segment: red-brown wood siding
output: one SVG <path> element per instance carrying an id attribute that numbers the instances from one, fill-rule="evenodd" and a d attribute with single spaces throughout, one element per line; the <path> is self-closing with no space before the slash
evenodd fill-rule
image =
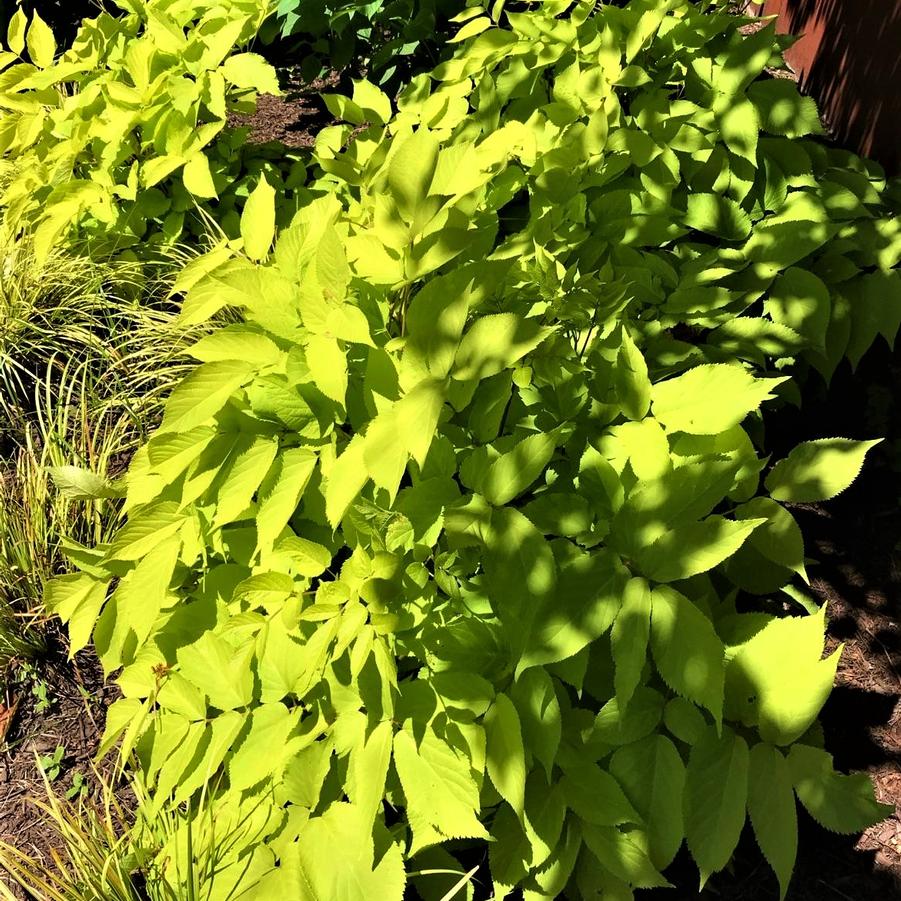
<path id="1" fill-rule="evenodd" d="M 802 88 L 817 100 L 822 115 L 837 140 L 848 148 L 881 161 L 891 175 L 901 173 L 901 0 L 765 0 L 764 15 L 778 14 L 777 28 L 781 32 L 803 35 L 786 55 L 789 65 L 799 74 Z"/>

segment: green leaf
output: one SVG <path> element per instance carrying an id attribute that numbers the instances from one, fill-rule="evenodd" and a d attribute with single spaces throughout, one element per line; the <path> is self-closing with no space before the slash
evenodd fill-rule
<path id="1" fill-rule="evenodd" d="M 462 42 L 481 33 L 489 28 L 491 28 L 493 24 L 490 18 L 486 16 L 479 16 L 468 21 L 459 29 L 453 37 L 446 41 L 450 44 Z"/>
<path id="2" fill-rule="evenodd" d="M 226 468 L 216 489 L 215 509 L 212 519 L 213 527 L 221 527 L 238 519 L 247 509 L 275 459 L 278 449 L 278 439 L 259 436 L 244 446 L 233 458 Z"/>
<path id="3" fill-rule="evenodd" d="M 623 328 L 621 332 L 621 342 L 617 357 L 614 379 L 616 394 L 621 407 L 628 418 L 635 421 L 643 420 L 649 410 L 652 388 L 648 375 L 648 369 L 644 358 L 627 329 Z"/>
<path id="4" fill-rule="evenodd" d="M 94 645 L 107 673 L 132 663 L 137 649 L 144 645 L 167 601 L 167 595 L 182 544 L 177 536 L 170 536 L 147 554 L 130 573 L 120 580 L 106 608 L 100 617 L 94 630 Z M 74 645 L 80 644 L 80 638 L 72 635 L 73 628 L 70 624 L 70 639 Z"/>
<path id="5" fill-rule="evenodd" d="M 654 731 L 660 722 L 664 706 L 663 696 L 653 688 L 639 687 L 635 692 L 628 706 L 622 709 L 615 697 L 606 702 L 596 716 L 592 733 L 592 740 L 596 739 L 606 745 L 617 746 L 630 744 L 645 737 Z"/>
<path id="6" fill-rule="evenodd" d="M 826 751 L 802 744 L 794 744 L 790 750 L 787 761 L 795 791 L 798 798 L 813 818 L 825 828 L 833 832 L 844 834 L 858 833 L 894 813 L 894 806 L 880 803 L 875 800 L 872 781 L 866 773 L 843 775 L 834 770 L 831 756 Z"/>
<path id="7" fill-rule="evenodd" d="M 526 877 L 530 868 L 531 850 L 527 836 L 515 813 L 509 805 L 501 805 L 492 823 L 491 835 L 493 840 L 489 846 L 489 864 L 494 890 L 494 896 L 498 899 L 506 898 Z"/>
<path id="8" fill-rule="evenodd" d="M 615 684 L 616 698 L 621 708 L 625 710 L 640 682 L 647 656 L 651 616 L 651 591 L 645 579 L 633 578 L 626 583 L 620 609 L 612 626 L 611 641 L 615 670 Z"/>
<path id="9" fill-rule="evenodd" d="M 47 609 L 59 616 L 63 622 L 69 624 L 70 658 L 87 645 L 93 628 L 101 609 L 106 601 L 110 580 L 98 580 L 85 573 L 74 573 L 59 577 L 49 582 L 45 591 L 45 602 Z"/>
<path id="10" fill-rule="evenodd" d="M 336 802 L 322 814 L 308 819 L 299 832 L 298 839 L 287 844 L 279 867 L 271 867 L 255 888 L 254 896 L 260 898 L 296 898 L 305 901 L 330 901 L 334 899 L 378 898 L 387 901 L 403 901 L 406 879 L 401 846 L 386 842 L 387 848 L 376 866 L 373 837 L 364 812 L 351 804 Z M 335 865 L 324 865 L 324 861 L 333 861 Z"/>
<path id="11" fill-rule="evenodd" d="M 815 347 L 825 348 L 828 328 L 832 306 L 829 290 L 819 277 L 800 267 L 789 267 L 776 278 L 764 303 L 764 311 L 776 322 L 791 328 Z"/>
<path id="12" fill-rule="evenodd" d="M 129 521 L 119 531 L 107 550 L 104 559 L 108 561 L 131 561 L 140 559 L 179 530 L 186 521 L 186 515 L 179 511 L 179 506 L 176 502 L 165 501 L 145 507 L 131 517 Z"/>
<path id="13" fill-rule="evenodd" d="M 637 560 L 643 574 L 653 580 L 666 583 L 688 578 L 707 572 L 737 552 L 753 531 L 767 521 L 762 519 L 754 519 L 735 522 L 716 515 L 699 522 L 674 525 L 638 555 Z"/>
<path id="14" fill-rule="evenodd" d="M 249 656 L 247 652 L 238 653 L 222 638 L 210 632 L 206 632 L 190 645 L 180 648 L 178 652 L 178 660 L 181 674 L 207 696 L 213 706 L 225 711 L 243 707 L 250 703 L 253 693 L 253 673 L 249 664 Z"/>
<path id="15" fill-rule="evenodd" d="M 664 710 L 664 723 L 669 732 L 675 737 L 686 744 L 692 745 L 701 739 L 707 728 L 706 720 L 700 710 L 690 702 L 679 696 L 672 698 L 668 701 Z"/>
<path id="16" fill-rule="evenodd" d="M 668 887 L 671 885 L 652 863 L 648 853 L 646 836 L 638 830 L 623 832 L 615 827 L 584 824 L 582 828 L 583 838 L 586 845 L 604 867 L 617 878 L 636 888 L 649 888 Z"/>
<path id="17" fill-rule="evenodd" d="M 500 794 L 511 806 L 519 818 L 523 817 L 525 801 L 526 768 L 522 733 L 519 716 L 513 703 L 507 695 L 499 692 L 484 718 L 487 770 L 492 782 Z"/>
<path id="18" fill-rule="evenodd" d="M 275 551 L 280 555 L 286 555 L 291 561 L 290 566 L 293 572 L 308 578 L 314 578 L 323 574 L 331 564 L 333 555 L 329 549 L 317 543 L 298 536 L 291 535 L 284 538 L 276 544 Z"/>
<path id="19" fill-rule="evenodd" d="M 525 747 L 542 764 L 549 780 L 562 735 L 561 711 L 552 680 L 546 670 L 540 667 L 534 667 L 521 673 L 509 690 L 509 695 L 515 705 L 519 715 Z"/>
<path id="20" fill-rule="evenodd" d="M 800 444 L 790 452 L 789 456 L 776 464 L 765 480 L 766 489 L 775 500 L 798 503 L 807 503 L 831 499 L 848 487 L 860 472 L 867 452 L 883 440 L 857 441 L 841 438 L 824 438 Z"/>
<path id="21" fill-rule="evenodd" d="M 619 609 L 626 574 L 617 557 L 608 551 L 580 553 L 561 568 L 556 590 L 547 593 L 537 611 L 532 614 L 535 623 L 517 667 L 518 674 L 533 666 L 561 661 L 572 657 L 601 636 L 612 624 Z"/>
<path id="22" fill-rule="evenodd" d="M 86 468 L 66 465 L 68 466 L 48 467 L 47 471 L 56 487 L 64 497 L 74 500 L 91 500 L 122 497 L 122 491 L 112 486 L 108 480 Z"/>
<path id="23" fill-rule="evenodd" d="M 41 69 L 45 69 L 52 65 L 56 51 L 56 42 L 51 29 L 41 18 L 37 11 L 34 11 L 30 25 L 28 29 L 26 41 L 29 55 L 34 65 Z"/>
<path id="24" fill-rule="evenodd" d="M 234 360 L 252 363 L 260 369 L 282 366 L 286 356 L 272 339 L 246 325 L 233 325 L 218 329 L 189 347 L 186 353 L 195 359 L 205 363 Z"/>
<path id="25" fill-rule="evenodd" d="M 539 611 L 544 603 L 549 603 L 557 581 L 557 570 L 552 552 L 544 538 L 522 513 L 511 507 L 490 510 L 490 525 L 484 538 L 485 544 L 484 565 L 488 595 L 494 610 L 515 643 L 514 650 L 523 649 L 532 643 L 531 633 L 533 623 L 542 621 Z M 486 527 L 477 525 L 477 529 Z"/>
<path id="26" fill-rule="evenodd" d="M 537 887 L 537 892 L 526 889 L 523 894 L 524 901 L 535 901 L 546 898 L 559 898 L 567 884 L 575 867 L 577 857 L 582 846 L 580 830 L 574 820 L 570 819 L 566 822 L 562 839 L 555 848 L 550 858 L 545 862 L 540 870 L 532 874 L 532 881 Z"/>
<path id="27" fill-rule="evenodd" d="M 182 173 L 183 182 L 186 189 L 195 196 L 206 199 L 219 198 L 216 190 L 209 164 L 209 160 L 205 153 L 198 151 L 187 162 Z"/>
<path id="28" fill-rule="evenodd" d="M 28 23 L 28 19 L 21 7 L 18 7 L 11 17 L 9 23 L 7 35 L 7 46 L 16 54 L 21 56 L 25 48 L 25 40 Z"/>
<path id="29" fill-rule="evenodd" d="M 683 222 L 688 227 L 730 241 L 739 241 L 748 237 L 751 231 L 751 220 L 748 214 L 734 201 L 722 195 L 707 193 L 689 194 L 686 213 Z"/>
<path id="30" fill-rule="evenodd" d="M 353 102 L 359 106 L 368 120 L 373 123 L 384 124 L 392 118 L 392 108 L 390 99 L 386 94 L 366 79 L 354 80 L 353 95 Z"/>
<path id="31" fill-rule="evenodd" d="M 450 670 L 433 674 L 430 681 L 442 702 L 450 708 L 467 711 L 475 717 L 485 714 L 493 701 L 496 694 L 491 683 L 476 673 Z"/>
<path id="32" fill-rule="evenodd" d="M 806 580 L 806 572 L 804 562 L 804 541 L 799 525 L 789 511 L 776 502 L 768 498 L 759 497 L 734 509 L 737 520 L 765 519 L 765 521 L 752 532 L 745 545 L 753 548 L 767 559 L 780 566 L 799 574 Z"/>
<path id="33" fill-rule="evenodd" d="M 340 456 L 333 464 L 327 475 L 327 481 L 325 498 L 327 519 L 333 528 L 337 527 L 351 504 L 357 497 L 369 479 L 364 456 L 366 445 L 364 435 L 356 434 Z"/>
<path id="34" fill-rule="evenodd" d="M 660 478 L 670 470 L 672 465 L 667 435 L 660 423 L 654 418 L 649 417 L 639 422 L 627 422 L 613 427 L 597 441 L 599 449 L 612 461 L 627 459 L 634 473 L 641 483 Z"/>
<path id="35" fill-rule="evenodd" d="M 240 230 L 246 255 L 256 261 L 265 259 L 268 255 L 275 236 L 276 216 L 275 206 L 276 202 L 275 190 L 265 177 L 261 177 L 252 193 L 248 197 L 241 215 Z"/>
<path id="36" fill-rule="evenodd" d="M 671 432 L 681 431 L 697 435 L 709 435 L 721 433 L 741 423 L 747 415 L 758 408 L 763 401 L 772 398 L 772 390 L 786 378 L 758 379 L 739 366 L 723 364 L 705 364 L 691 369 L 679 376 L 654 384 L 652 391 L 653 414 Z"/>
<path id="37" fill-rule="evenodd" d="M 686 773 L 684 809 L 686 837 L 689 849 L 700 870 L 702 888 L 711 874 L 725 867 L 731 858 L 740 837 L 745 821 L 748 791 L 749 754 L 747 742 L 725 726 L 719 738 L 711 728 L 692 749 Z"/>
<path id="38" fill-rule="evenodd" d="M 638 825 L 643 823 L 642 818 L 631 804 L 614 776 L 592 763 L 564 766 L 564 776 L 560 783 L 567 806 L 585 822 L 600 826 L 614 826 L 628 823 Z"/>
<path id="39" fill-rule="evenodd" d="M 745 158 L 756 166 L 759 125 L 757 112 L 753 104 L 744 97 L 729 103 L 719 116 L 719 128 L 721 138 L 730 151 L 737 156 Z M 743 238 L 750 232 L 742 226 Z"/>
<path id="40" fill-rule="evenodd" d="M 226 59 L 220 70 L 225 80 L 236 87 L 243 89 L 252 89 L 261 93 L 277 95 L 280 91 L 275 70 L 262 56 L 252 53 L 238 53 Z"/>
<path id="41" fill-rule="evenodd" d="M 232 360 L 205 364 L 198 367 L 175 388 L 166 405 L 164 417 L 159 432 L 187 432 L 196 426 L 204 424 L 223 408 L 235 391 L 251 379 L 253 372 L 252 367 L 246 362 Z"/>
<path id="42" fill-rule="evenodd" d="M 554 454 L 559 433 L 555 430 L 531 435 L 519 442 L 509 451 L 500 455 L 489 467 L 481 484 L 481 492 L 490 503 L 496 506 L 503 506 L 509 503 L 533 483 L 544 471 Z"/>
<path id="43" fill-rule="evenodd" d="M 249 716 L 250 727 L 246 736 L 233 752 L 228 763 L 229 786 L 232 790 L 241 791 L 248 789 L 265 779 L 270 778 L 282 762 L 282 752 L 288 740 L 289 734 L 297 721 L 283 704 L 277 702 L 261 705 L 253 709 Z"/>
<path id="44" fill-rule="evenodd" d="M 725 650 L 711 623 L 690 600 L 670 587 L 660 587 L 652 590 L 651 634 L 651 646 L 655 663 L 662 678 L 674 691 L 710 711 L 717 723 L 722 721 L 725 669 Z"/>
<path id="45" fill-rule="evenodd" d="M 820 122 L 816 102 L 810 97 L 801 95 L 796 84 L 792 80 L 779 78 L 754 81 L 747 89 L 747 95 L 758 111 L 762 129 L 772 134 L 793 138 L 799 138 L 809 134 L 824 134 L 823 128 Z"/>
<path id="46" fill-rule="evenodd" d="M 323 232 L 316 249 L 315 258 L 315 267 L 316 277 L 319 285 L 333 300 L 340 301 L 346 297 L 348 285 L 351 277 L 351 273 L 345 250 L 340 237 L 334 227 L 326 227 Z"/>
<path id="47" fill-rule="evenodd" d="M 435 170 L 439 148 L 438 139 L 428 129 L 421 127 L 417 131 L 397 144 L 388 167 L 388 185 L 399 212 L 406 222 L 421 227 L 426 222 L 416 222 L 427 202 L 430 184 Z"/>
<path id="48" fill-rule="evenodd" d="M 683 796 L 685 781 L 685 767 L 679 753 L 670 740 L 661 735 L 653 735 L 617 750 L 610 761 L 610 771 L 620 784 L 629 800 L 647 824 L 650 859 L 658 869 L 663 869 L 672 862 L 684 838 L 683 815 Z"/>
<path id="49" fill-rule="evenodd" d="M 275 463 L 277 468 L 271 482 L 262 488 L 256 519 L 258 548 L 263 549 L 270 549 L 295 512 L 317 463 L 317 455 L 305 448 L 289 448 L 280 451 Z"/>
<path id="50" fill-rule="evenodd" d="M 393 744 L 393 727 L 389 721 L 383 721 L 368 735 L 363 743 L 354 747 L 351 751 L 347 779 L 346 791 L 348 796 L 365 817 L 366 823 L 374 824 L 377 814 L 381 810 Z"/>
<path id="51" fill-rule="evenodd" d="M 511 367 L 523 357 L 535 349 L 554 331 L 553 327 L 541 326 L 536 319 L 523 319 L 512 312 L 479 317 L 463 337 L 456 354 L 452 376 L 461 381 L 482 380 Z"/>
<path id="52" fill-rule="evenodd" d="M 477 818 L 479 806 L 479 791 L 471 773 L 470 761 L 428 728 L 418 746 L 411 734 L 405 730 L 398 732 L 394 740 L 394 761 L 406 799 L 406 809 L 413 835 L 413 842 L 409 853 L 413 855 L 421 848 L 453 838 L 487 838 L 488 834 Z"/>
<path id="53" fill-rule="evenodd" d="M 532 867 L 542 867 L 549 859 L 558 845 L 567 815 L 567 809 L 559 781 L 553 784 L 549 783 L 539 770 L 533 770 L 527 781 L 525 830 Z"/>
<path id="54" fill-rule="evenodd" d="M 824 660 L 825 607 L 814 616 L 790 617 L 772 620 L 739 648 L 727 667 L 727 691 L 730 702 L 730 715 L 739 717 L 749 725 L 756 725 L 763 739 L 773 744 L 788 745 L 802 736 L 814 722 L 831 691 L 841 652 L 841 647 Z"/>
<path id="55" fill-rule="evenodd" d="M 432 279 L 414 295 L 407 311 L 406 322 L 407 339 L 404 347 L 403 366 L 414 373 L 413 378 L 418 380 L 428 374 L 443 379 L 450 373 L 464 329 L 473 293 L 473 283 L 477 273 L 471 267 L 464 267 Z"/>
<path id="56" fill-rule="evenodd" d="M 769 744 L 759 743 L 751 748 L 749 760 L 748 799 L 747 808 L 757 842 L 779 881 L 781 901 L 787 893 L 797 853 L 798 839 L 796 804 L 789 767 L 781 752 Z"/>
<path id="57" fill-rule="evenodd" d="M 894 348 L 896 337 L 901 325 L 901 276 L 897 270 L 890 272 L 873 272 L 842 285 L 838 288 L 851 304 L 851 330 L 846 355 L 854 369 L 879 334 L 883 336 L 890 347 Z"/>

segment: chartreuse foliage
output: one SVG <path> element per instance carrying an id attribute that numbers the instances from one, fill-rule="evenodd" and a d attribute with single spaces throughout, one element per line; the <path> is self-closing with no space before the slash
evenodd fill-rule
<path id="1" fill-rule="evenodd" d="M 882 815 L 866 779 L 835 773 L 815 721 L 832 685 L 839 651 L 824 659 L 824 609 L 778 617 L 737 604 L 738 590 L 767 595 L 806 577 L 803 539 L 786 501 L 827 499 L 851 484 L 871 443 L 833 439 L 805 444 L 771 468 L 753 441 L 763 408 L 793 396 L 792 363 L 801 356 L 828 373 L 846 353 L 855 361 L 878 333 L 895 338 L 900 245 L 876 169 L 803 137 L 820 129 L 813 106 L 781 82 L 754 80 L 778 54 L 770 29 L 742 39 L 735 17 L 682 0 L 615 6 L 547 2 L 524 13 L 472 10 L 470 35 L 454 58 L 403 92 L 397 105 L 367 81 L 333 103 L 349 122 L 319 135 L 305 204 L 279 232 L 279 195 L 261 182 L 241 216 L 244 256 L 222 248 L 183 274 L 185 325 L 233 314 L 189 351 L 199 365 L 171 394 L 160 429 L 136 455 L 127 477 L 127 522 L 110 543 L 72 553 L 80 572 L 53 583 L 47 601 L 68 623 L 74 652 L 91 640 L 125 695 L 110 710 L 105 745 L 134 755 L 159 811 L 187 803 L 203 790 L 219 821 L 241 833 L 223 849 L 213 898 L 402 899 L 408 880 L 425 899 L 453 886 L 471 844 L 486 843 L 495 896 L 631 898 L 632 889 L 667 885 L 662 873 L 685 841 L 705 879 L 728 863 L 747 818 L 785 893 L 794 861 L 796 797 L 827 828 L 852 832 Z"/>
<path id="2" fill-rule="evenodd" d="M 52 32 L 35 12 L 30 21 L 21 9 L 14 14 L 0 59 L 0 87 L 3 227 L 14 237 L 22 229 L 33 231 L 36 251 L 42 258 L 58 242 L 75 235 L 91 239 L 95 253 L 116 251 L 148 241 L 177 241 L 187 225 L 198 228 L 189 215 L 215 201 L 217 222 L 233 238 L 238 211 L 261 170 L 282 181 L 274 162 L 246 160 L 239 141 L 224 130 L 229 113 L 251 111 L 257 91 L 279 92 L 274 70 L 259 54 L 239 50 L 252 39 L 269 11 L 268 0 L 115 0 L 118 16 L 106 11 L 84 21 L 71 48 L 59 53 Z"/>

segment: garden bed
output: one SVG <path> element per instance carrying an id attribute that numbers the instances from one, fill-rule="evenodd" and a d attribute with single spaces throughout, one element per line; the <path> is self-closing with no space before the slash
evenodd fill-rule
<path id="1" fill-rule="evenodd" d="M 819 437 L 825 409 L 831 410 L 830 429 L 858 438 L 884 433 L 886 440 L 873 454 L 857 483 L 831 503 L 793 507 L 807 539 L 807 555 L 818 562 L 810 566 L 811 588 L 819 601 L 828 602 L 827 653 L 844 644 L 835 688 L 821 716 L 828 749 L 843 772 L 867 772 L 873 779 L 879 801 L 895 805 L 896 814 L 868 829 L 862 836 L 836 836 L 824 830 L 801 810 L 798 864 L 788 896 L 789 901 L 901 899 L 901 514 L 901 432 L 897 398 L 901 398 L 901 354 L 892 355 L 880 344 L 864 360 L 855 376 L 843 365 L 829 390 L 811 398 L 801 414 L 789 409 L 773 419 L 768 445 L 778 454 L 804 438 Z M 103 712 L 116 695 L 115 686 L 104 686 L 99 665 L 91 652 L 82 652 L 70 663 L 59 647 L 40 665 L 37 684 L 45 688 L 52 707 L 40 712 L 38 697 L 24 690 L 0 762 L 0 838 L 45 860 L 58 842 L 58 834 L 28 799 L 44 797 L 44 787 L 34 755 L 51 755 L 59 745 L 65 748 L 62 772 L 54 786 L 66 791 L 76 771 L 89 776 L 103 726 Z M 776 901 L 779 888 L 747 827 L 731 869 L 714 875 L 701 896 L 735 901 Z M 667 874 L 678 889 L 638 892 L 641 901 L 685 901 L 698 897 L 696 869 L 684 849 Z M 835 410 L 843 411 L 844 421 L 836 421 Z"/>
<path id="2" fill-rule="evenodd" d="M 560 147 L 538 153 L 520 132 L 535 95 L 512 103 L 501 142 L 470 142 L 467 127 L 494 104 L 450 66 L 433 81 L 468 98 L 421 112 L 363 82 L 350 98 L 324 104 L 320 92 L 347 91 L 346 72 L 307 84 L 282 78 L 250 51 L 223 62 L 223 81 L 237 90 L 210 125 L 217 141 L 135 201 L 134 254 L 152 237 L 190 243 L 206 233 L 191 204 L 222 226 L 231 259 L 188 293 L 185 318 L 206 321 L 205 284 L 246 308 L 247 324 L 215 329 L 169 402 L 160 431 L 127 485 L 129 522 L 77 575 L 55 582 L 46 605 L 69 623 L 75 649 L 94 639 L 108 671 L 126 665 L 137 678 L 110 723 L 132 723 L 143 699 L 155 709 L 141 739 L 141 764 L 163 807 L 186 818 L 189 843 L 202 779 L 227 774 L 209 796 L 211 817 L 266 821 L 220 869 L 253 872 L 263 897 L 304 895 L 290 874 L 304 872 L 316 897 L 354 896 L 349 880 L 379 901 L 415 897 L 420 868 L 464 866 L 480 899 L 531 888 L 545 897 L 632 897 L 631 886 L 676 885 L 675 891 L 637 891 L 643 901 L 698 898 L 697 872 L 712 873 L 702 897 L 775 900 L 788 883 L 796 796 L 814 817 L 850 833 L 883 816 L 866 778 L 846 779 L 832 770 L 866 773 L 892 814 L 856 837 L 829 835 L 801 810 L 799 852 L 789 899 L 901 897 L 901 520 L 901 439 L 896 426 L 901 367 L 880 342 L 853 376 L 845 362 L 827 391 L 804 365 L 839 364 L 827 329 L 851 319 L 847 358 L 857 361 L 879 331 L 891 340 L 898 324 L 868 322 L 899 261 L 879 174 L 829 148 L 812 106 L 784 82 L 769 32 L 740 38 L 727 20 L 728 54 L 689 55 L 679 66 L 731 85 L 735 107 L 712 108 L 678 136 L 657 129 L 673 119 L 641 85 L 672 81 L 660 54 L 632 45 L 638 24 L 614 4 L 606 10 L 632 64 L 620 70 L 611 109 L 591 107 L 568 80 L 579 67 L 546 71 L 555 91 L 547 115 Z M 0 777 L 0 838 L 46 862 L 60 839 L 27 799 L 54 792 L 97 802 L 115 761 L 90 769 L 114 692 L 89 650 L 69 661 L 61 639 L 50 651 L 23 670 L 6 707 L 10 719 Z M 815 724 L 835 672 L 821 659 L 823 621 L 779 602 L 778 588 L 804 569 L 803 532 L 814 601 L 828 604 L 827 653 L 844 646 L 834 693 Z M 516 260 L 499 297 L 474 301 L 466 284 L 493 284 L 495 264 L 455 258 L 498 237 L 503 260 Z M 344 154 L 315 137 L 338 112 L 367 138 Z M 67 495 L 111 501 L 122 493 L 105 464 Z M 733 586 L 754 588 L 759 557 L 766 600 L 738 598 L 739 612 L 766 610 L 763 621 L 735 616 Z M 145 865 L 146 888 L 183 879 L 168 869 L 168 846 Z M 534 42 L 525 72 L 546 61 L 547 46 L 514 16 L 515 41 Z M 163 656 L 138 658 L 120 624 L 153 613 L 133 634 Z M 331 834 L 363 857 L 320 867 Z M 778 407 L 784 378 L 795 369 L 805 408 Z M 527 208 L 520 245 L 505 226 L 524 192 Z M 46 33 L 27 47 L 37 63 L 54 58 Z M 687 79 L 685 104 L 706 106 L 712 95 Z M 436 321 L 452 351 L 432 368 Z M 294 778 L 315 773 L 308 750 L 326 767 L 309 791 Z M 262 93 L 254 116 L 237 94 L 253 86 Z M 434 246 L 420 229 L 446 207 Z M 595 181 L 607 159 L 611 179 L 632 170 L 618 188 Z M 227 343 L 230 335 L 259 343 L 261 358 Z M 864 456 L 877 436 L 887 436 L 849 491 Z M 641 733 L 643 710 L 655 711 L 659 734 Z M 415 852 L 445 842 L 458 859 Z M 199 434 L 191 464 L 177 440 Z M 810 322 L 796 301 L 811 295 L 818 318 Z M 172 74 L 168 104 L 179 101 L 183 76 Z M 676 26 L 655 38 L 684 50 Z M 560 32 L 560 54 L 586 50 Z M 267 749 L 285 745 L 294 757 L 283 765 Z M 735 553 L 756 528 L 758 541 L 742 559 Z M 413 133 L 393 123 L 422 114 Z M 494 27 L 481 19 L 465 27 L 475 35 Z M 286 320 L 272 317 L 284 287 Z M 262 828 L 294 814 L 283 833 Z M 831 260 L 817 255 L 838 234 Z M 835 255 L 853 270 L 837 278 Z"/>

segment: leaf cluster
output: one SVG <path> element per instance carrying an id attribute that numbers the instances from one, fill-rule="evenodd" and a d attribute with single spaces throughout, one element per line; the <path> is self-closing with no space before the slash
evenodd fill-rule
<path id="1" fill-rule="evenodd" d="M 457 0 L 375 0 L 371 2 L 351 0 L 279 0 L 273 25 L 278 32 L 277 38 L 287 59 L 298 60 L 302 75 L 309 80 L 334 72 L 351 68 L 359 74 L 362 69 L 375 84 L 396 88 L 406 82 L 412 74 L 434 65 L 453 49 L 446 41 L 453 35 L 448 20 L 465 5 Z"/>
<path id="2" fill-rule="evenodd" d="M 33 233 L 36 252 L 43 259 L 61 240 L 87 239 L 96 258 L 131 249 L 140 253 L 146 244 L 177 242 L 186 230 L 203 231 L 214 201 L 218 226 L 227 234 L 260 171 L 291 173 L 292 159 L 276 165 L 263 154 L 249 155 L 242 149 L 242 136 L 226 128 L 230 114 L 251 111 L 257 92 L 279 93 L 274 69 L 259 55 L 245 50 L 269 12 L 265 0 L 198 0 L 188 4 L 161 0 L 117 0 L 118 16 L 109 11 L 84 20 L 71 46 L 60 54 L 52 31 L 35 11 L 30 20 L 20 8 L 12 17 L 0 63 L 0 87 L 3 229 L 14 238 L 24 231 Z"/>

